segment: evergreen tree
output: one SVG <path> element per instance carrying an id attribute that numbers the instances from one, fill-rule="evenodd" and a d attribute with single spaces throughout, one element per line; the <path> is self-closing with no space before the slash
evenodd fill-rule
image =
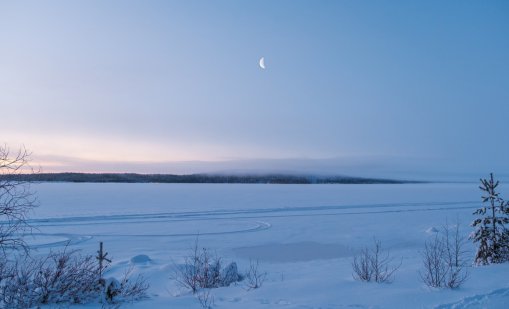
<path id="1" fill-rule="evenodd" d="M 500 263 L 509 260 L 509 231 L 504 224 L 509 224 L 509 204 L 502 199 L 496 189 L 500 181 L 494 181 L 492 172 L 489 179 L 481 179 L 481 184 L 479 187 L 483 192 L 482 201 L 483 199 L 483 207 L 476 210 L 473 214 L 480 216 L 470 224 L 476 229 L 470 236 L 474 243 L 479 243 L 475 259 L 475 264 L 480 265 L 484 265 L 494 263 Z"/>

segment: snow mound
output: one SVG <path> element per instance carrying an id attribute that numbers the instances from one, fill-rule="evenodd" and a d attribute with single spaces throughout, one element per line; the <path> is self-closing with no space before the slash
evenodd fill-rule
<path id="1" fill-rule="evenodd" d="M 228 286 L 233 283 L 236 282 L 240 281 L 243 277 L 239 274 L 237 265 L 234 261 L 224 268 L 221 272 L 221 284 L 224 286 Z"/>
<path id="2" fill-rule="evenodd" d="M 439 230 L 438 229 L 434 227 L 431 227 L 427 229 L 426 232 L 428 234 L 434 234 L 439 232 Z"/>
<path id="3" fill-rule="evenodd" d="M 105 301 L 109 302 L 113 301 L 114 297 L 120 294 L 121 285 L 119 281 L 117 279 L 113 278 L 109 278 L 105 280 L 103 295 L 104 299 L 102 300 L 107 300 Z"/>
<path id="4" fill-rule="evenodd" d="M 147 264 L 151 262 L 152 261 L 150 257 L 144 254 L 140 254 L 135 256 L 130 259 L 130 262 L 134 264 Z"/>

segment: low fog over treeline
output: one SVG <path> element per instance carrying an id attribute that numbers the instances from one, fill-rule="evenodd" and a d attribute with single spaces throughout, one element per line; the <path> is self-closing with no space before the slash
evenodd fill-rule
<path id="1" fill-rule="evenodd" d="M 254 184 L 258 183 L 263 184 L 393 184 L 410 183 L 416 181 L 408 181 L 387 179 L 354 177 L 342 176 L 307 176 L 276 174 L 260 175 L 231 175 L 209 174 L 174 175 L 170 174 L 146 174 L 124 173 L 37 173 L 33 174 L 0 175 L 0 180 L 13 180 L 24 181 L 47 182 L 87 182 L 110 183 L 241 183 Z"/>

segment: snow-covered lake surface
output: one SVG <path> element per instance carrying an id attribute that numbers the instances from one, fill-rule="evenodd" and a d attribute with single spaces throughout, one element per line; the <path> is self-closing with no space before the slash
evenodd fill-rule
<path id="1" fill-rule="evenodd" d="M 509 307 L 509 264 L 470 268 L 470 279 L 458 290 L 435 290 L 426 287 L 420 280 L 421 253 L 425 241 L 434 235 L 433 228 L 438 229 L 447 221 L 451 224 L 460 223 L 460 232 L 467 237 L 471 230 L 472 213 L 480 204 L 480 193 L 476 183 L 380 185 L 264 185 L 242 184 L 98 184 L 42 183 L 33 185 L 41 205 L 31 216 L 31 223 L 38 228 L 30 242 L 42 254 L 51 249 L 61 249 L 66 245 L 94 255 L 101 240 L 113 261 L 109 274 L 119 276 L 131 263 L 137 273 L 143 273 L 151 285 L 149 300 L 123 305 L 127 308 L 201 308 L 200 304 L 192 294 L 177 286 L 171 278 L 173 265 L 183 261 L 199 234 L 199 245 L 209 248 L 227 261 L 236 261 L 241 269 L 248 269 L 250 259 L 259 259 L 261 269 L 269 274 L 261 289 L 247 291 L 243 284 L 211 290 L 215 308 L 499 308 Z M 365 246 L 372 243 L 375 236 L 402 264 L 392 284 L 363 283 L 352 279 L 351 263 L 353 255 Z M 151 261 L 143 263 L 134 263 L 131 258 L 146 254 Z M 502 196 L 509 196 L 508 187 L 501 185 Z M 474 247 L 468 243 L 469 257 L 473 260 Z"/>

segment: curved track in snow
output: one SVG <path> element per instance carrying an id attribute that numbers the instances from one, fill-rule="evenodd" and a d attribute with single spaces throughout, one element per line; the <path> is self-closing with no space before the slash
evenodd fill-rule
<path id="1" fill-rule="evenodd" d="M 323 216 L 341 216 L 371 214 L 385 214 L 410 212 L 446 211 L 456 209 L 474 209 L 479 202 L 465 201 L 460 202 L 405 203 L 328 206 L 292 207 L 245 209 L 229 209 L 205 211 L 171 212 L 148 213 L 142 214 L 117 214 L 37 219 L 33 219 L 28 222 L 39 230 L 56 229 L 64 229 L 77 227 L 90 232 L 86 234 L 76 234 L 64 232 L 46 233 L 34 233 L 33 236 L 42 240 L 44 237 L 51 238 L 59 237 L 59 241 L 50 241 L 46 243 L 40 241 L 33 247 L 48 247 L 69 244 L 77 244 L 88 240 L 94 237 L 112 236 L 117 237 L 179 237 L 201 235 L 220 235 L 263 231 L 271 228 L 271 224 L 265 220 L 272 218 Z M 114 226 L 118 229 L 112 232 L 104 230 L 109 226 Z M 195 227 L 200 226 L 199 234 Z M 199 221 L 210 221 L 205 223 Z"/>

